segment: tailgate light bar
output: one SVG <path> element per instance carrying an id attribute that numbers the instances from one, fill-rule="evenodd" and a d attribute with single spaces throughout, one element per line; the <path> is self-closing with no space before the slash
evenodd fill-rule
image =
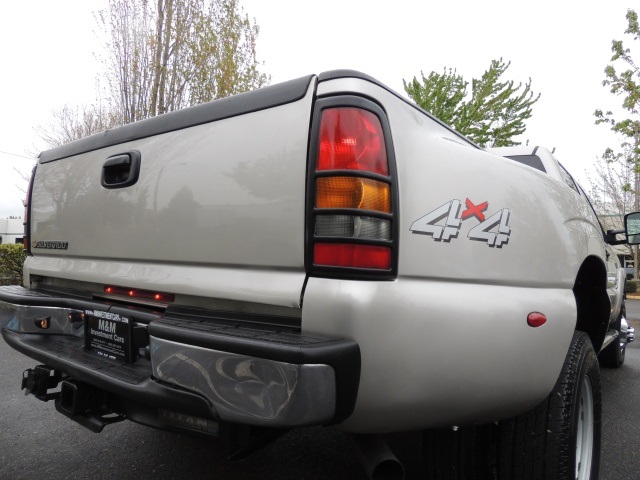
<path id="1" fill-rule="evenodd" d="M 385 112 L 379 105 L 367 99 L 354 96 L 340 96 L 320 99 L 316 102 L 311 131 L 307 207 L 307 270 L 314 275 L 347 278 L 391 279 L 397 275 L 397 186 L 394 156 L 389 125 Z"/>
<path id="2" fill-rule="evenodd" d="M 172 294 L 124 287 L 116 286 L 108 286 L 110 285 L 104 287 L 104 293 L 111 295 L 124 296 L 131 298 L 149 300 L 166 303 L 165 302 L 171 303 L 175 300 L 175 296 Z"/>

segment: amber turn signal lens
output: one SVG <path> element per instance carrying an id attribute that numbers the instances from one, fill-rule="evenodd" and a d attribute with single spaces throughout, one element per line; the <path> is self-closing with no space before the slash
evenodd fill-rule
<path id="1" fill-rule="evenodd" d="M 35 320 L 35 324 L 37 328 L 44 329 L 48 329 L 50 324 L 50 317 L 43 317 Z"/>
<path id="2" fill-rule="evenodd" d="M 387 213 L 391 213 L 391 202 L 389 185 L 383 182 L 359 177 L 341 177 L 326 177 L 317 179 L 316 192 L 316 208 L 346 208 L 372 210 Z"/>

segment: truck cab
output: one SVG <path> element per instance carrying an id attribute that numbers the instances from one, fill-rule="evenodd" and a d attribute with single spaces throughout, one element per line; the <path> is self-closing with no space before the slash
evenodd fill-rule
<path id="1" fill-rule="evenodd" d="M 598 225 L 602 233 L 602 241 L 606 249 L 607 291 L 610 303 L 609 327 L 603 345 L 602 358 L 608 358 L 607 352 L 614 349 L 607 346 L 616 347 L 616 340 L 620 337 L 621 327 L 621 319 L 625 315 L 624 298 L 624 290 L 625 280 L 629 278 L 627 268 L 623 268 L 615 250 L 607 241 L 612 237 L 607 235 L 599 220 L 591 202 L 585 192 L 563 165 L 559 161 L 547 148 L 540 146 L 515 146 L 511 147 L 504 147 L 488 148 L 490 152 L 518 162 L 545 174 L 569 187 L 574 193 L 577 199 L 584 204 L 593 224 Z M 605 359 L 604 364 L 616 367 L 621 366 L 624 359 L 624 350 L 610 362 Z"/>

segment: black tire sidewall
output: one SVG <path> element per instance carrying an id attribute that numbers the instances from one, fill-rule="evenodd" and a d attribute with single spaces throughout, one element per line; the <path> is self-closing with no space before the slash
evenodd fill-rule
<path id="1" fill-rule="evenodd" d="M 590 382 L 593 405 L 593 445 L 589 480 L 597 480 L 599 475 L 602 407 L 599 363 L 589 337 L 585 332 L 575 331 L 556 384 L 545 400 L 532 409 L 516 417 L 498 423 L 497 462 L 498 480 L 575 480 L 577 433 L 579 418 L 582 382 L 587 376 Z"/>
<path id="2" fill-rule="evenodd" d="M 582 383 L 585 376 L 589 378 L 593 403 L 593 445 L 590 480 L 597 480 L 600 460 L 601 426 L 601 394 L 600 373 L 596 354 L 587 334 L 582 332 L 575 332 L 570 350 L 557 383 L 550 397 L 550 412 L 560 408 L 564 413 L 563 418 L 558 422 L 549 422 L 557 427 L 549 434 L 555 437 L 553 442 L 548 442 L 547 459 L 558 458 L 557 471 L 561 474 L 560 478 L 574 478 L 576 458 L 577 430 L 579 420 L 580 404 L 582 397 Z"/>

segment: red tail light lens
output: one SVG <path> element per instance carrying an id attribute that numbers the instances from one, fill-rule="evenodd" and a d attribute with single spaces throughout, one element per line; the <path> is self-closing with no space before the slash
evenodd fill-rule
<path id="1" fill-rule="evenodd" d="M 381 123 L 377 116 L 369 111 L 356 108 L 332 108 L 323 110 L 321 122 L 317 170 L 357 170 L 375 173 L 386 176 L 389 174 L 385 143 Z"/>
<path id="2" fill-rule="evenodd" d="M 391 266 L 391 249 L 388 247 L 372 245 L 329 243 L 316 243 L 314 250 L 314 264 L 324 266 L 334 266 L 388 270 Z"/>

